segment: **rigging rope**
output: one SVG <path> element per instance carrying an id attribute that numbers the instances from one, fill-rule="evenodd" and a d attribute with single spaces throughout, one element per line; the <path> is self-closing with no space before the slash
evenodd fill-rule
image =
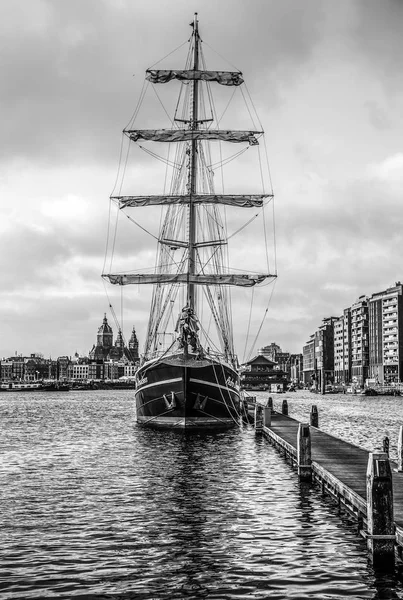
<path id="1" fill-rule="evenodd" d="M 181 167 L 180 165 L 176 164 L 161 156 L 138 144 L 138 147 L 146 153 L 153 157 L 154 158 L 175 169 L 180 169 Z"/>
<path id="2" fill-rule="evenodd" d="M 158 64 L 177 51 L 184 46 L 184 45 L 189 43 L 189 39 L 186 40 L 186 41 L 181 44 L 176 48 L 170 52 L 165 56 L 159 60 L 149 67 L 149 69 L 151 69 Z"/>
<path id="3" fill-rule="evenodd" d="M 257 341 L 261 331 L 262 327 L 267 316 L 268 311 L 272 298 L 277 280 L 278 279 L 274 279 L 273 287 L 272 288 L 268 303 L 266 308 L 261 322 L 254 340 L 246 360 L 249 360 L 255 347 Z M 244 363 L 245 361 L 245 356 L 244 358 Z"/>
<path id="4" fill-rule="evenodd" d="M 249 337 L 250 327 L 252 312 L 254 296 L 255 291 L 253 287 L 252 290 L 250 306 L 249 314 L 247 331 L 246 335 L 244 351 L 243 356 L 243 362 L 245 362 L 246 350 L 248 342 Z"/>

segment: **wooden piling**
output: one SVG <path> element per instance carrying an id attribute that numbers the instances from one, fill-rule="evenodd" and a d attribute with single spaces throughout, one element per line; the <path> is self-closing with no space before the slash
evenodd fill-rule
<path id="1" fill-rule="evenodd" d="M 267 403 L 267 407 L 271 408 L 272 411 L 273 409 L 273 398 L 270 396 L 268 399 Z"/>
<path id="2" fill-rule="evenodd" d="M 398 462 L 397 471 L 402 473 L 403 469 L 403 426 L 400 426 L 399 432 L 398 443 Z"/>
<path id="3" fill-rule="evenodd" d="M 383 452 L 385 452 L 389 457 L 389 447 L 390 443 L 389 441 L 389 437 L 385 436 L 383 439 Z"/>
<path id="4" fill-rule="evenodd" d="M 265 406 L 263 412 L 263 426 L 266 427 L 270 427 L 271 423 L 271 416 L 272 410 L 270 406 Z"/>
<path id="5" fill-rule="evenodd" d="M 287 416 L 288 414 L 288 404 L 287 399 L 284 399 L 282 402 L 282 414 Z"/>
<path id="6" fill-rule="evenodd" d="M 298 475 L 300 480 L 310 481 L 312 477 L 311 442 L 310 429 L 309 424 L 300 423 L 298 428 L 297 441 L 297 453 Z"/>
<path id="7" fill-rule="evenodd" d="M 318 414 L 318 410 L 316 405 L 312 405 L 311 409 L 310 418 L 310 425 L 315 427 L 318 428 L 319 426 Z"/>
<path id="8" fill-rule="evenodd" d="M 256 403 L 255 408 L 255 434 L 262 434 L 263 430 L 263 408 L 261 404 Z"/>
<path id="9" fill-rule="evenodd" d="M 392 473 L 387 453 L 384 452 L 380 453 L 370 453 L 368 461 L 367 474 L 367 546 L 374 564 L 391 567 L 394 563 L 394 546 L 395 542 L 394 527 L 393 502 Z"/>

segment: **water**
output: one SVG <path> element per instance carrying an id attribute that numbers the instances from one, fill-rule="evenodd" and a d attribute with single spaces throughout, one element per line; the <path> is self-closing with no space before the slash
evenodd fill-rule
<path id="1" fill-rule="evenodd" d="M 403 582 L 398 568 L 391 574 L 374 572 L 368 562 L 364 539 L 356 535 L 356 525 L 311 486 L 299 483 L 295 470 L 266 440 L 256 438 L 251 427 L 219 434 L 186 434 L 141 429 L 133 422 L 132 391 L 76 392 L 66 393 L 1 393 L 0 397 L 2 461 L 0 495 L 1 506 L 0 591 L 1 599 L 59 598 L 168 599 L 359 598 L 403 598 Z M 300 392 L 288 395 L 290 414 L 307 421 L 312 402 L 319 406 L 320 427 L 371 449 L 386 433 L 393 437 L 403 419 L 403 398 L 360 398 L 349 396 L 316 396 Z M 275 405 L 280 406 L 284 395 L 274 396 Z"/>

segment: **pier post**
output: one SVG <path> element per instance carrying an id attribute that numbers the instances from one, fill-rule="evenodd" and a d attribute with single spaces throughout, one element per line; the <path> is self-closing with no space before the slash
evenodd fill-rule
<path id="1" fill-rule="evenodd" d="M 284 399 L 282 402 L 282 414 L 288 416 L 288 404 L 287 399 Z"/>
<path id="2" fill-rule="evenodd" d="M 400 426 L 399 432 L 398 443 L 398 462 L 397 471 L 402 473 L 403 469 L 403 426 Z"/>
<path id="3" fill-rule="evenodd" d="M 325 371 L 323 367 L 322 366 L 321 373 L 321 380 L 320 391 L 322 395 L 324 395 L 326 390 L 326 386 Z"/>
<path id="4" fill-rule="evenodd" d="M 263 408 L 261 404 L 256 403 L 255 408 L 255 434 L 261 434 L 263 430 Z"/>
<path id="5" fill-rule="evenodd" d="M 298 475 L 300 480 L 310 481 L 312 476 L 311 455 L 311 443 L 310 428 L 309 424 L 300 423 L 299 425 L 297 437 L 297 453 Z"/>
<path id="6" fill-rule="evenodd" d="M 387 453 L 381 452 L 369 454 L 367 473 L 367 547 L 371 555 L 372 560 L 375 566 L 379 565 L 392 567 L 394 564 L 394 546 L 395 542 L 394 527 L 392 475 L 389 459 Z"/>
<path id="7" fill-rule="evenodd" d="M 318 410 L 316 405 L 312 405 L 311 409 L 310 418 L 310 425 L 313 426 L 317 428 L 319 427 Z"/>
<path id="8" fill-rule="evenodd" d="M 273 398 L 270 396 L 268 399 L 267 403 L 267 407 L 271 408 L 272 411 L 273 409 Z"/>
<path id="9" fill-rule="evenodd" d="M 270 427 L 271 423 L 271 416 L 272 410 L 270 406 L 266 406 L 265 408 L 264 406 L 263 417 L 263 426 L 266 427 Z"/>
<path id="10" fill-rule="evenodd" d="M 389 441 L 389 437 L 385 436 L 383 439 L 383 452 L 384 452 L 389 455 L 389 447 L 390 443 Z"/>

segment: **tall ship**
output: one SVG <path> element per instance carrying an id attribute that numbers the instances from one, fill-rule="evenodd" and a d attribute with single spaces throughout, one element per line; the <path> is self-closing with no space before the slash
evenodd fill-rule
<path id="1" fill-rule="evenodd" d="M 259 259 L 255 252 L 255 235 L 245 238 L 245 233 L 259 217 L 265 217 L 265 208 L 273 197 L 270 181 L 268 191 L 260 189 L 266 185 L 262 177 L 258 184 L 260 193 L 233 193 L 237 170 L 229 188 L 216 191 L 214 177 L 247 150 L 255 151 L 264 133 L 261 127 L 235 130 L 219 127 L 224 113 L 219 116 L 213 97 L 213 87 L 229 95 L 224 101 L 228 107 L 233 94 L 245 82 L 240 71 L 207 71 L 196 12 L 194 17 L 185 68 L 181 69 L 147 69 L 141 97 L 133 118 L 138 118 L 147 86 L 152 86 L 159 101 L 167 114 L 159 93 L 163 84 L 179 85 L 179 91 L 169 128 L 135 129 L 133 120 L 123 131 L 124 139 L 132 146 L 164 167 L 159 194 L 130 195 L 123 193 L 123 178 L 110 197 L 118 215 L 124 212 L 140 236 L 155 238 L 157 242 L 156 258 L 152 268 L 144 270 L 144 261 L 150 254 L 140 240 L 138 253 L 123 258 L 130 270 L 104 270 L 103 278 L 116 286 L 153 286 L 144 350 L 136 376 L 136 416 L 139 424 L 151 427 L 186 429 L 227 429 L 239 424 L 240 404 L 240 381 L 238 360 L 234 347 L 230 292 L 234 288 L 251 288 L 274 280 L 276 273 L 266 261 L 261 271 L 243 270 L 243 259 L 250 253 L 251 263 Z M 160 176 L 157 167 L 150 170 L 144 158 L 137 170 L 129 179 L 129 185 L 134 186 L 142 173 L 151 173 L 150 186 L 154 189 Z M 240 255 L 236 268 L 230 268 L 230 241 Z M 140 223 L 139 211 L 151 211 Z M 128 159 L 119 172 L 127 176 Z M 245 239 L 250 239 L 250 245 L 240 249 Z M 249 172 L 245 172 L 242 182 L 249 181 Z M 149 104 L 145 103 L 147 112 L 145 120 L 149 121 Z M 157 222 L 160 226 L 157 233 L 151 232 Z M 225 154 L 224 147 L 231 147 L 231 154 Z M 116 230 L 110 246 L 115 247 Z M 233 215 L 242 213 L 241 221 Z M 228 220 L 234 231 L 230 234 Z"/>

